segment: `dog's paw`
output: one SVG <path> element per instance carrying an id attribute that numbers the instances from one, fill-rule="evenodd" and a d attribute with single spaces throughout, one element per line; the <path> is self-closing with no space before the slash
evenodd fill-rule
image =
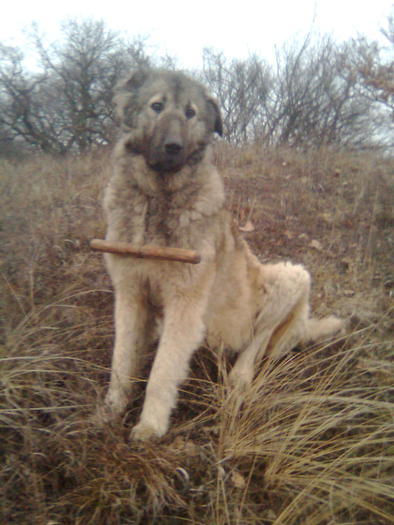
<path id="1" fill-rule="evenodd" d="M 105 397 L 104 402 L 104 410 L 111 419 L 121 417 L 124 413 L 128 403 L 129 398 L 129 394 L 120 389 L 110 387 Z"/>
<path id="2" fill-rule="evenodd" d="M 165 434 L 167 429 L 166 427 L 160 428 L 158 426 L 148 423 L 142 422 L 142 421 L 136 425 L 131 431 L 130 436 L 130 440 L 135 441 L 143 441 L 143 442 L 157 439 L 161 437 Z"/>
<path id="3" fill-rule="evenodd" d="M 117 390 L 113 389 L 110 389 L 105 397 L 104 402 L 101 402 L 97 407 L 95 412 L 90 419 L 95 426 L 102 427 L 110 424 L 119 423 L 121 420 L 127 405 L 127 397 Z"/>
<path id="4" fill-rule="evenodd" d="M 338 324 L 338 330 L 337 334 L 340 336 L 344 336 L 349 333 L 350 328 L 350 324 L 351 324 L 349 319 L 344 319 L 338 318 L 339 323 Z"/>
<path id="5" fill-rule="evenodd" d="M 121 419 L 121 414 L 114 412 L 106 403 L 102 403 L 97 407 L 95 412 L 90 416 L 90 423 L 96 427 L 101 428 L 110 424 L 120 423 Z"/>
<path id="6" fill-rule="evenodd" d="M 229 375 L 229 384 L 230 388 L 240 393 L 244 393 L 250 386 L 252 384 L 254 373 L 253 369 L 238 366 L 235 364 Z"/>

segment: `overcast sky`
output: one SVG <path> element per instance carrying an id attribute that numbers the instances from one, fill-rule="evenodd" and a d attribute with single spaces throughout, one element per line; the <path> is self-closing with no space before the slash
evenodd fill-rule
<path id="1" fill-rule="evenodd" d="M 47 36 L 49 42 L 56 39 L 60 21 L 66 18 L 87 18 L 104 19 L 108 28 L 124 32 L 129 36 L 146 36 L 151 51 L 158 55 L 168 54 L 178 58 L 180 67 L 192 68 L 200 66 L 203 47 L 208 47 L 224 52 L 226 56 L 243 58 L 254 52 L 265 58 L 271 57 L 275 46 L 295 37 L 301 38 L 311 31 L 331 34 L 340 41 L 361 34 L 367 35 L 370 39 L 380 39 L 380 27 L 386 25 L 387 17 L 394 14 L 394 2 L 390 0 L 276 0 L 276 2 L 263 0 L 240 0 L 232 3 L 228 0 L 197 0 L 194 6 L 192 0 L 83 0 L 50 1 L 38 0 L 11 0 L 4 11 L 0 21 L 0 42 L 13 45 L 24 45 L 23 32 L 35 20 Z"/>

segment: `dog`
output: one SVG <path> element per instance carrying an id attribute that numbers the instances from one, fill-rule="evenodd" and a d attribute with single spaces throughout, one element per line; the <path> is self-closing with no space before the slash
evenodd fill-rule
<path id="1" fill-rule="evenodd" d="M 115 290 L 115 341 L 110 382 L 104 405 L 109 418 L 119 418 L 124 412 L 129 401 L 134 377 L 138 377 L 146 349 L 156 338 L 158 346 L 147 384 L 144 403 L 139 422 L 132 430 L 130 438 L 143 441 L 163 436 L 168 431 L 171 411 L 176 405 L 178 387 L 186 378 L 191 357 L 204 341 L 211 347 L 223 347 L 239 354 L 230 374 L 231 383 L 242 391 L 253 380 L 256 363 L 267 353 L 276 360 L 300 343 L 324 339 L 344 330 L 344 321 L 333 316 L 318 320 L 309 316 L 310 275 L 302 266 L 289 263 L 261 264 L 241 237 L 226 208 L 223 181 L 211 161 L 210 144 L 215 133 L 222 136 L 222 121 L 218 104 L 198 82 L 179 72 L 150 70 L 140 70 L 132 73 L 117 86 L 114 99 L 121 130 L 114 152 L 114 171 L 105 192 L 104 207 L 108 227 L 106 239 L 112 241 L 126 241 L 138 246 L 148 245 L 171 246 L 197 250 L 201 256 L 201 263 L 194 265 L 179 262 L 138 259 L 112 254 L 105 254 L 105 262 Z"/>

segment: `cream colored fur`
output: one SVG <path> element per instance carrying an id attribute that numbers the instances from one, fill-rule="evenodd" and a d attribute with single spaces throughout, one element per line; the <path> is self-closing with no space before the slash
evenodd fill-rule
<path id="1" fill-rule="evenodd" d="M 178 73 L 158 72 L 137 72 L 121 83 L 116 97 L 119 117 L 122 123 L 122 132 L 114 153 L 114 173 L 105 194 L 105 208 L 108 225 L 107 239 L 128 241 L 138 245 L 146 244 L 165 245 L 197 250 L 202 255 L 201 263 L 196 265 L 139 259 L 107 254 L 105 258 L 115 291 L 115 324 L 116 334 L 110 384 L 105 403 L 109 418 L 121 415 L 130 399 L 132 383 L 140 374 L 143 355 L 151 342 L 158 336 L 157 351 L 147 384 L 145 400 L 139 423 L 133 428 L 132 437 L 143 440 L 164 435 L 169 428 L 170 414 L 176 403 L 178 386 L 186 379 L 191 356 L 205 340 L 212 347 L 222 346 L 240 354 L 231 373 L 231 381 L 236 388 L 243 388 L 253 380 L 256 364 L 268 351 L 276 360 L 300 342 L 325 338 L 343 329 L 343 321 L 334 317 L 318 320 L 309 318 L 310 275 L 302 266 L 285 263 L 263 265 L 257 260 L 239 234 L 225 208 L 225 198 L 222 180 L 210 159 L 209 141 L 213 133 L 221 131 L 220 115 L 216 104 L 199 84 Z M 163 107 L 158 111 L 152 100 L 161 102 Z M 180 162 L 173 170 L 167 166 Z M 191 106 L 196 113 L 185 112 Z"/>

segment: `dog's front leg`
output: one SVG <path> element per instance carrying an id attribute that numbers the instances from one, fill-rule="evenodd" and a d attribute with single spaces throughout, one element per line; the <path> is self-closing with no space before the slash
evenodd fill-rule
<path id="1" fill-rule="evenodd" d="M 153 437 L 160 437 L 165 434 L 168 429 L 171 410 L 175 407 L 177 398 L 177 388 L 187 377 L 189 363 L 192 355 L 202 342 L 205 331 L 203 317 L 207 299 L 199 294 L 198 301 L 188 295 L 171 301 L 165 309 L 163 332 L 147 385 L 146 395 L 140 421 L 133 429 L 131 435 L 131 439 L 146 440 Z"/>
<path id="2" fill-rule="evenodd" d="M 123 413 L 129 400 L 132 384 L 132 379 L 138 374 L 140 355 L 139 349 L 145 344 L 145 330 L 147 318 L 147 308 L 145 299 L 142 292 L 137 285 L 135 290 L 125 287 L 118 286 L 116 290 L 115 299 L 115 342 L 112 361 L 112 365 L 110 383 L 109 389 L 105 399 L 105 406 L 107 410 L 109 418 L 118 417 Z"/>

